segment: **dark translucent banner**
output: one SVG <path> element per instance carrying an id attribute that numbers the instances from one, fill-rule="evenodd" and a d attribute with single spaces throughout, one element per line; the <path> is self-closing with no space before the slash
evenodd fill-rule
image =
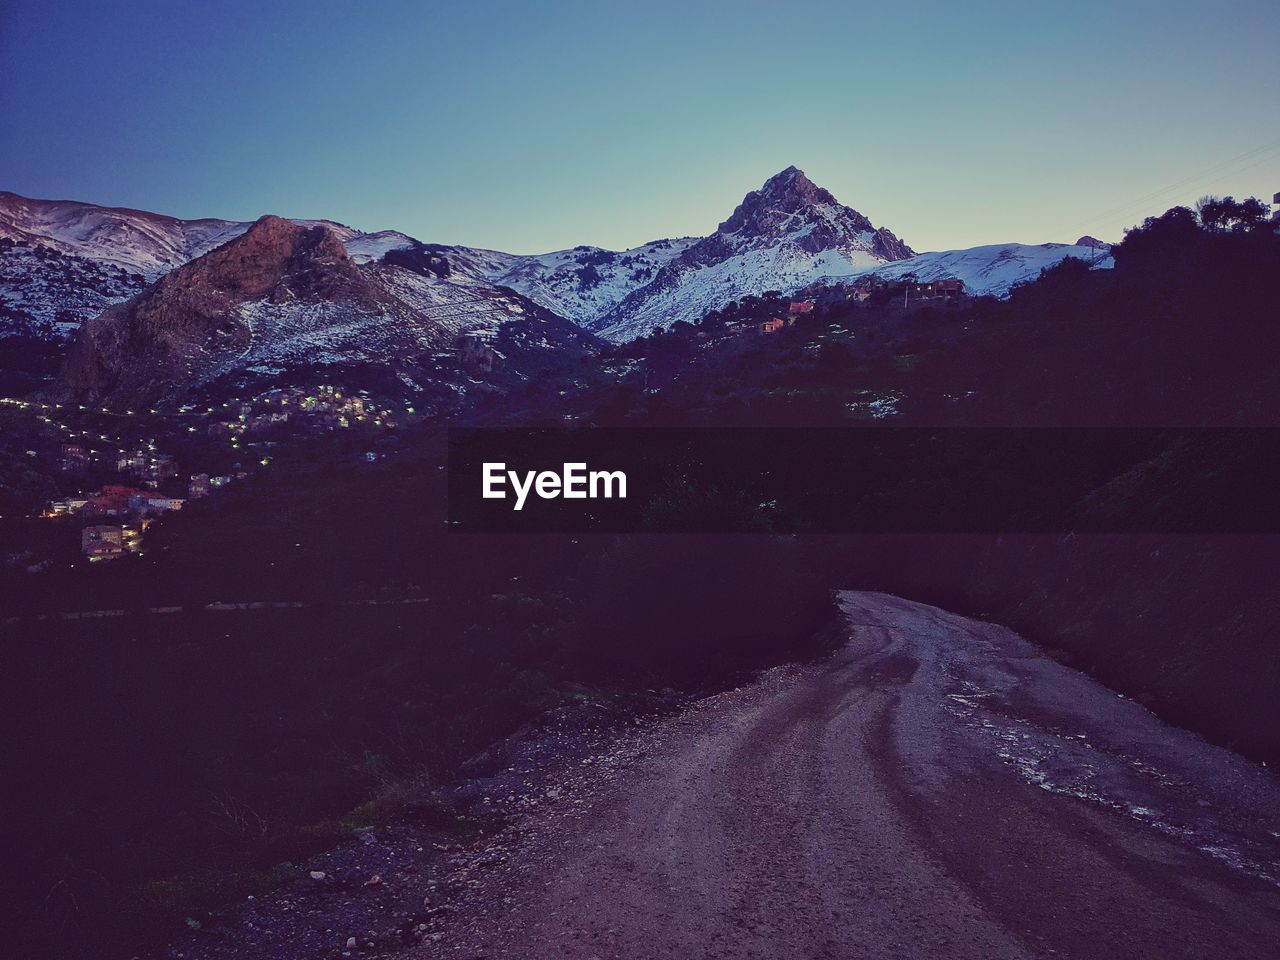
<path id="1" fill-rule="evenodd" d="M 452 531 L 468 532 L 1082 533 L 1280 533 L 1280 431 L 1265 429 L 878 428 L 750 428 L 456 429 L 450 431 L 449 514 Z"/>

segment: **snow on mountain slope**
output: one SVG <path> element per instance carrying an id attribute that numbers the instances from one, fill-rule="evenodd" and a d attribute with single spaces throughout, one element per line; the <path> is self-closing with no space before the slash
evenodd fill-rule
<path id="1" fill-rule="evenodd" d="M 410 248 L 417 242 L 414 238 L 397 231 L 386 230 L 373 233 L 358 233 L 345 240 L 344 245 L 352 259 L 358 264 L 362 264 L 380 260 L 388 251 Z"/>
<path id="2" fill-rule="evenodd" d="M 583 327 L 606 312 L 634 290 L 651 280 L 660 270 L 699 238 L 662 239 L 620 252 L 587 245 L 544 254 L 518 255 L 473 247 L 426 244 L 396 230 L 357 235 L 345 241 L 347 251 L 356 263 L 394 262 L 396 252 L 424 251 L 441 259 L 446 269 L 439 272 L 456 285 L 491 289 L 507 287 Z"/>
<path id="3" fill-rule="evenodd" d="M 107 308 L 138 293 L 147 285 L 145 279 L 118 266 L 62 253 L 52 248 L 31 246 L 19 241 L 0 239 L 0 335 L 14 334 L 52 340 L 67 338 L 86 320 Z"/>
<path id="4" fill-rule="evenodd" d="M 971 294 L 1005 296 L 1012 286 L 1071 255 L 1103 267 L 1111 264 L 1104 247 L 1086 237 L 1076 244 L 995 245 L 917 255 L 903 242 L 810 181 L 801 170 L 789 166 L 747 197 L 710 236 L 658 240 L 620 252 L 587 246 L 534 255 L 516 255 L 481 248 L 427 244 L 397 230 L 363 233 L 329 221 L 291 221 L 301 227 L 323 225 L 340 242 L 355 265 L 397 288 L 394 294 L 439 318 L 445 328 L 461 330 L 469 323 L 484 324 L 501 315 L 506 289 L 607 339 L 623 341 L 684 319 L 690 323 L 740 297 L 776 290 L 787 294 L 814 284 L 837 283 L 871 273 L 891 279 L 913 274 L 920 279 L 960 278 Z M 216 219 L 186 221 L 158 214 L 70 201 L 31 200 L 0 191 L 0 239 L 10 238 L 30 252 L 0 251 L 0 316 L 7 330 L 49 336 L 70 331 L 80 321 L 134 293 L 145 279 L 150 281 L 244 234 L 250 224 Z M 65 255 L 63 263 L 34 252 L 38 246 Z"/>
<path id="5" fill-rule="evenodd" d="M 680 319 L 697 320 L 708 311 L 747 294 L 773 289 L 793 290 L 818 281 L 842 279 L 912 252 L 888 230 L 875 228 L 866 217 L 842 205 L 793 166 L 768 181 L 761 190 L 752 192 L 712 236 L 661 239 L 619 252 L 588 245 L 537 255 L 516 255 L 472 247 L 429 247 L 448 262 L 450 279 L 512 289 L 561 316 L 612 339 L 626 339 Z M 347 241 L 347 249 L 358 262 L 368 262 L 422 244 L 402 233 L 360 235 Z"/>
<path id="6" fill-rule="evenodd" d="M 510 287 L 566 318 L 585 326 L 612 309 L 633 291 L 654 279 L 659 271 L 695 243 L 698 238 L 658 239 L 637 247 L 617 252 L 596 247 L 582 246 L 550 253 L 502 260 L 490 254 L 491 261 L 484 274 L 492 283 Z"/>
<path id="7" fill-rule="evenodd" d="M 172 271 L 134 298 L 109 309 L 84 324 L 77 336 L 63 369 L 63 381 L 75 394 L 96 399 L 112 396 L 150 400 L 207 381 L 239 367 L 265 361 L 263 347 L 279 348 L 290 340 L 303 339 L 302 351 L 318 352 L 319 343 L 306 333 L 346 329 L 358 344 L 369 334 L 368 325 L 381 317 L 389 321 L 395 307 L 393 299 L 365 281 L 336 236 L 322 227 L 304 228 L 277 217 L 264 217 L 234 240 Z M 330 345 L 337 341 L 337 335 L 325 338 Z"/>
<path id="8" fill-rule="evenodd" d="M 678 320 L 696 321 L 708 312 L 745 295 L 774 290 L 789 292 L 812 283 L 847 278 L 882 264 L 913 256 L 913 251 L 886 228 L 876 228 L 866 216 L 838 202 L 828 191 L 814 184 L 798 168 L 789 167 L 768 180 L 760 190 L 749 193 L 735 211 L 710 235 L 690 244 L 657 271 L 653 279 L 631 291 L 612 308 L 585 325 L 601 336 L 618 342 L 645 334 L 654 326 L 667 327 Z"/>
<path id="9" fill-rule="evenodd" d="M 70 350 L 60 378 L 69 396 L 131 403 L 172 401 L 206 385 L 334 367 L 373 369 L 383 380 L 389 375 L 407 388 L 460 376 L 452 359 L 459 334 L 485 331 L 505 347 L 502 376 L 519 377 L 539 366 L 545 353 L 572 358 L 594 349 L 594 339 L 569 322 L 519 295 L 464 275 L 454 278 L 439 252 L 416 243 L 408 248 L 393 246 L 379 259 L 357 264 L 338 234 L 326 225 L 305 226 L 267 215 L 235 239 L 175 269 L 131 299 L 111 307 L 84 324 Z"/>
<path id="10" fill-rule="evenodd" d="M 251 223 L 212 219 L 185 220 L 134 209 L 104 207 L 76 201 L 35 200 L 0 190 L 0 237 L 22 240 L 140 273 L 150 280 L 244 233 Z M 356 235 L 350 227 L 326 221 L 296 221 L 305 227 L 323 222 L 343 239 Z"/>
<path id="11" fill-rule="evenodd" d="M 1066 258 L 1073 257 L 1100 268 L 1112 267 L 1113 261 L 1104 246 L 1047 243 L 1042 245 L 1008 244 L 987 245 L 966 249 L 924 253 L 908 259 L 876 267 L 866 273 L 887 279 L 901 279 L 909 275 L 918 280 L 927 281 L 951 278 L 963 280 L 968 295 L 1005 297 L 1016 283 L 1035 279 L 1043 269 L 1054 266 Z"/>
<path id="12" fill-rule="evenodd" d="M 833 249 L 811 254 L 788 243 L 775 247 L 751 250 L 694 270 L 670 270 L 661 277 L 659 282 L 635 294 L 598 324 L 588 326 L 604 339 L 622 341 L 649 333 L 655 327 L 668 327 L 677 320 L 696 322 L 709 312 L 746 295 L 758 295 L 771 290 L 789 293 L 815 283 L 825 283 L 847 280 L 883 263 L 874 255 L 862 250 L 842 251 Z"/>
<path id="13" fill-rule="evenodd" d="M 538 255 L 516 255 L 469 247 L 428 247 L 447 262 L 449 279 L 512 289 L 542 306 L 609 339 L 625 340 L 681 319 L 693 321 L 732 300 L 774 289 L 788 292 L 815 283 L 846 279 L 876 266 L 913 255 L 911 250 L 888 230 L 876 228 L 864 215 L 838 203 L 829 192 L 815 185 L 799 170 L 791 166 L 748 195 L 711 236 L 663 239 L 618 252 L 587 245 Z M 359 263 L 375 260 L 392 251 L 424 246 L 404 234 L 387 232 L 348 239 L 346 248 Z"/>
<path id="14" fill-rule="evenodd" d="M 500 290 L 483 280 L 459 271 L 453 271 L 445 278 L 428 271 L 418 272 L 398 266 L 382 263 L 368 263 L 360 267 L 363 273 L 401 302 L 451 336 L 481 330 L 493 330 L 501 324 L 525 313 L 526 309 L 519 296 Z"/>

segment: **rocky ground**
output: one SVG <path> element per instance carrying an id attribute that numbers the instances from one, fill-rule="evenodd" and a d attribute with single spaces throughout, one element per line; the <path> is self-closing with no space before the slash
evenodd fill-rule
<path id="1" fill-rule="evenodd" d="M 636 758 L 620 746 L 682 705 L 681 699 L 670 691 L 651 693 L 624 705 L 588 701 L 555 709 L 535 723 L 466 762 L 462 780 L 422 797 L 431 815 L 408 818 L 432 821 L 361 829 L 350 842 L 320 855 L 301 867 L 299 880 L 267 896 L 253 898 L 213 920 L 188 919 L 191 931 L 159 955 L 173 960 L 232 960 L 397 955 L 419 944 L 444 944 L 457 915 L 479 908 L 477 892 L 490 874 L 505 867 L 532 821 L 548 808 L 581 806 L 577 784 L 609 782 Z"/>

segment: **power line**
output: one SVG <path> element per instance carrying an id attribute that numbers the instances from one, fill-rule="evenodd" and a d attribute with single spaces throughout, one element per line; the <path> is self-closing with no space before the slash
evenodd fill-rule
<path id="1" fill-rule="evenodd" d="M 1068 226 L 1060 232 L 1065 234 L 1082 227 L 1145 205 L 1165 194 L 1209 177 L 1214 178 L 1208 182 L 1216 183 L 1227 176 L 1234 176 L 1267 162 L 1270 154 L 1280 149 L 1280 138 L 1255 147 L 1236 156 L 1184 177 L 1155 190 Z M 1236 164 L 1249 159 L 1254 161 L 1237 170 L 1228 170 Z M 1213 176 L 1221 172 L 1223 176 Z"/>

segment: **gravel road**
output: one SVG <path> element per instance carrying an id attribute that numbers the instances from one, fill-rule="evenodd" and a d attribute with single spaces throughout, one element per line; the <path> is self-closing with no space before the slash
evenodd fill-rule
<path id="1" fill-rule="evenodd" d="M 1089 958 L 1270 958 L 1280 957 L 1280 781 L 1272 773 L 1158 720 L 1146 710 L 1047 658 L 1011 631 L 884 594 L 845 593 L 849 643 L 824 663 L 771 670 L 754 683 L 700 702 L 678 716 L 641 728 L 545 790 L 526 817 L 489 848 L 484 869 L 470 870 L 446 926 L 416 949 L 424 957 L 615 958 Z"/>

